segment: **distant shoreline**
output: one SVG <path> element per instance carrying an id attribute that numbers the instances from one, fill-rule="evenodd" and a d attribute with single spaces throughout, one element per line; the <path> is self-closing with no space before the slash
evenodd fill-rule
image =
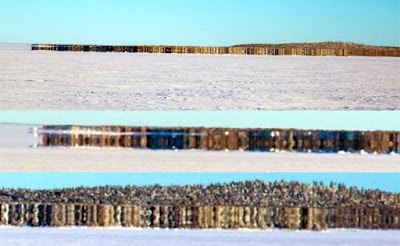
<path id="1" fill-rule="evenodd" d="M 342 42 L 322 42 L 320 43 L 296 43 L 274 44 L 246 44 L 230 46 L 185 46 L 163 45 L 105 45 L 61 44 L 32 44 L 30 49 L 35 50 L 68 51 L 97 52 L 112 52 L 135 53 L 165 53 L 188 54 L 231 54 L 264 55 L 289 55 L 312 56 L 377 56 L 400 57 L 400 47 L 376 46 Z"/>
<path id="2" fill-rule="evenodd" d="M 329 186 L 316 182 L 311 185 L 293 181 L 289 182 L 281 181 L 265 182 L 258 179 L 239 182 L 216 183 L 208 185 L 166 186 L 113 186 L 83 187 L 45 190 L 11 189 L 4 188 L 0 190 L 1 225 L 41 227 L 64 227 L 69 226 L 102 227 L 118 226 L 122 227 L 188 229 L 265 229 L 280 228 L 298 230 L 324 230 L 334 228 L 374 229 L 399 229 L 399 222 L 397 218 L 399 210 L 396 202 L 400 197 L 400 193 L 392 193 L 379 190 L 364 190 L 331 182 Z"/>

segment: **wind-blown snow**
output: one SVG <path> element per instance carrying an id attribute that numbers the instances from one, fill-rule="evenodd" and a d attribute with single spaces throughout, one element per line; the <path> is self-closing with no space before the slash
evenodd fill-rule
<path id="1" fill-rule="evenodd" d="M 183 230 L 161 230 L 147 229 L 113 228 L 109 229 L 105 228 L 34 228 L 0 227 L 0 245 L 5 246 L 29 246 L 33 245 L 50 246 L 70 246 L 74 245 L 87 246 L 134 246 L 138 245 L 155 246 L 173 246 L 177 245 L 210 246 L 247 246 L 270 245 L 361 245 L 365 246 L 374 245 L 400 245 L 399 231 L 393 230 L 386 231 L 374 230 L 330 230 L 326 232 L 295 231 L 285 230 Z"/>
<path id="2" fill-rule="evenodd" d="M 253 110 L 400 110 L 400 58 L 348 57 L 262 56 L 236 55 L 205 55 L 114 53 L 95 53 L 40 51 L 4 51 L 0 52 L 0 109 L 29 110 L 47 109 L 64 110 Z"/>

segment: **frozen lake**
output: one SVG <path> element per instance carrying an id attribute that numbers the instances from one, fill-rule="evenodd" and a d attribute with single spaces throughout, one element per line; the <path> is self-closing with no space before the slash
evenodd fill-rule
<path id="1" fill-rule="evenodd" d="M 6 50 L 7 46 L 0 51 L 0 89 L 2 93 L 0 104 L 2 110 L 34 110 L 43 109 L 66 110 L 254 110 L 400 110 L 400 58 L 353 57 L 328 57 L 217 55 L 142 54 L 138 53 L 93 53 L 71 52 L 33 51 L 20 49 Z"/>
<path id="2" fill-rule="evenodd" d="M 74 245 L 87 246 L 134 246 L 138 245 L 157 246 L 187 245 L 200 246 L 206 245 L 219 246 L 226 246 L 287 245 L 361 245 L 365 246 L 374 245 L 400 245 L 399 231 L 348 230 L 330 230 L 326 232 L 293 231 L 285 230 L 246 231 L 230 230 L 156 230 L 151 229 L 93 228 L 30 228 L 0 227 L 0 245 L 5 246 L 23 246 L 27 245 L 56 246 L 70 246 Z"/>

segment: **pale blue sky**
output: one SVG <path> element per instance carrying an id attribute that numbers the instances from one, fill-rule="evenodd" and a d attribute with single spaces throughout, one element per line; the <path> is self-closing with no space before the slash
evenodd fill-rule
<path id="1" fill-rule="evenodd" d="M 349 186 L 356 186 L 360 188 L 381 189 L 387 191 L 400 192 L 400 173 L 0 173 L 0 187 L 16 187 L 40 189 L 85 186 L 114 185 L 144 185 L 159 184 L 164 185 L 177 184 L 181 185 L 190 184 L 204 184 L 224 182 L 254 180 L 256 179 L 268 181 L 284 180 L 288 181 L 295 180 L 301 182 L 310 183 L 313 181 L 322 181 L 328 185 L 331 181 L 343 183 Z"/>
<path id="2" fill-rule="evenodd" d="M 259 127 L 268 128 L 288 128 L 311 129 L 348 130 L 400 130 L 400 111 L 0 111 L 0 123 L 39 124 L 66 124 L 89 125 L 137 125 L 160 126 L 191 126 L 214 127 L 246 127 L 255 128 Z"/>
<path id="3" fill-rule="evenodd" d="M 318 41 L 349 41 L 377 45 L 400 46 L 400 0 L 394 0 L 269 0 L 189 0 L 133 0 L 129 1 L 118 0 L 2 0 L 0 7 L 0 42 L 55 43 L 116 44 L 165 44 L 188 45 L 229 45 L 247 43 L 313 42 Z"/>

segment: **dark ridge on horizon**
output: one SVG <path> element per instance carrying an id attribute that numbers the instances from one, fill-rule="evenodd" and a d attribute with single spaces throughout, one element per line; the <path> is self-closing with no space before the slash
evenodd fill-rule
<path id="1" fill-rule="evenodd" d="M 101 45 L 86 45 L 78 44 L 74 45 L 64 44 L 32 44 L 30 49 L 35 50 L 68 51 L 99 52 L 112 52 L 135 53 L 165 53 L 188 54 L 228 54 L 251 55 L 289 55 L 312 56 L 355 56 L 400 57 L 400 48 L 392 47 L 384 47 L 364 45 L 352 43 L 338 42 L 324 42 L 322 43 L 299 43 L 277 44 L 246 44 L 231 46 L 201 46 L 149 45 L 113 45 L 109 46 Z"/>
<path id="2" fill-rule="evenodd" d="M 184 45 L 162 44 L 111 44 L 91 43 L 83 44 L 79 43 L 63 42 L 46 42 L 46 44 L 53 44 L 74 45 L 89 45 L 112 46 L 128 46 L 132 45 L 137 46 L 171 46 L 194 47 L 275 47 L 279 48 L 290 47 L 308 47 L 312 48 L 312 47 L 332 49 L 333 48 L 381 48 L 400 49 L 400 45 L 398 46 L 384 45 L 379 45 L 365 44 L 353 42 L 331 41 L 325 41 L 321 42 L 295 42 L 273 43 L 248 43 L 229 45 Z M 0 45 L 24 45 L 41 44 L 45 44 L 40 42 L 0 42 Z"/>
<path id="3" fill-rule="evenodd" d="M 271 43 L 261 43 L 243 44 L 233 45 L 230 47 L 265 47 L 288 48 L 286 47 L 295 48 L 313 48 L 334 49 L 351 49 L 358 48 L 362 49 L 369 48 L 375 48 L 396 49 L 400 49 L 400 46 L 392 46 L 374 45 L 364 44 L 352 42 L 330 41 L 326 41 L 322 42 L 301 42 L 275 43 L 277 44 Z"/>
<path id="4" fill-rule="evenodd" d="M 163 186 L 158 185 L 148 186 L 106 186 L 90 188 L 83 187 L 79 188 L 32 191 L 24 189 L 0 189 L 0 225 L 42 227 L 60 227 L 71 226 L 102 227 L 117 226 L 122 227 L 200 229 L 237 229 L 242 228 L 253 229 L 284 228 L 296 230 L 325 230 L 329 228 L 378 229 L 399 229 L 400 224 L 398 219 L 400 194 L 385 192 L 378 190 L 360 190 L 355 187 L 348 188 L 343 185 L 331 183 L 329 187 L 317 182 L 310 185 L 294 181 L 288 182 L 280 181 L 270 182 L 257 181 L 218 183 L 209 185 Z"/>
<path id="5" fill-rule="evenodd" d="M 18 188 L 0 188 L 0 203 L 9 202 L 19 202 L 28 203 L 32 202 L 47 203 L 77 203 L 100 204 L 120 204 L 143 205 L 155 204 L 170 205 L 223 205 L 256 206 L 264 205 L 275 206 L 309 206 L 316 205 L 325 207 L 361 204 L 371 206 L 379 206 L 384 205 L 399 209 L 400 205 L 397 201 L 400 199 L 400 193 L 382 191 L 378 189 L 360 189 L 355 186 L 346 187 L 344 184 L 331 182 L 327 187 L 324 183 L 315 181 L 311 184 L 294 181 L 287 182 L 282 180 L 273 182 L 255 180 L 253 181 L 241 181 L 237 182 L 189 185 L 170 185 L 162 186 L 157 184 L 142 186 L 103 186 L 54 189 L 43 189 L 39 190 Z"/>
<path id="6" fill-rule="evenodd" d="M 220 151 L 272 151 L 279 150 L 299 152 L 336 153 L 343 151 L 353 153 L 361 152 L 387 154 L 400 152 L 400 132 L 394 131 L 337 131 L 325 130 L 265 128 L 231 128 L 209 127 L 158 127 L 136 126 L 85 126 L 63 125 L 43 125 L 37 129 L 37 146 L 44 147 L 83 147 L 81 146 L 154 149 L 172 150 L 193 149 Z M 96 132 L 95 136 L 90 132 Z"/>

